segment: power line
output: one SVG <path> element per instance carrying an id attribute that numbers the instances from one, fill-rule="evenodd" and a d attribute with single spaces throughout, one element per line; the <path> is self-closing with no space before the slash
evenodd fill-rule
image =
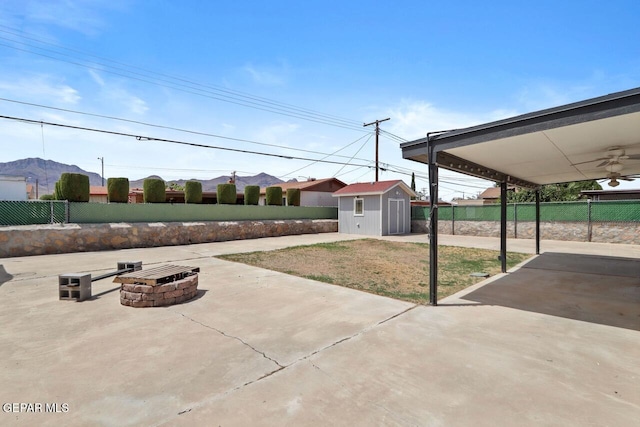
<path id="1" fill-rule="evenodd" d="M 79 53 L 124 66 L 131 69 L 122 68 L 103 63 L 94 63 L 121 72 L 116 72 L 85 63 L 76 62 L 76 60 L 87 61 L 65 53 L 45 48 L 9 38 L 0 36 L 1 39 L 39 50 L 70 58 L 75 61 L 69 60 L 2 43 L 0 45 L 17 50 L 59 61 L 140 81 L 226 102 L 273 113 L 301 119 L 327 125 L 356 130 L 361 130 L 356 121 L 318 112 L 313 110 L 275 101 L 241 92 L 199 83 L 180 77 L 176 77 L 133 66 L 57 45 L 0 29 L 0 31 L 61 49 Z M 135 72 L 130 69 L 142 70 L 146 73 Z M 4 26 L 0 25 L 0 27 L 11 28 Z"/>
<path id="2" fill-rule="evenodd" d="M 297 172 L 325 159 L 332 156 L 354 144 L 363 138 L 367 136 L 368 135 L 364 135 L 351 143 L 337 150 L 330 154 L 328 154 L 320 160 L 314 161 L 311 163 L 307 165 L 297 169 L 282 176 L 290 176 Z M 345 165 L 348 163 L 340 163 Z M 339 157 L 343 157 L 345 156 L 341 156 Z M 361 159 L 359 160 L 363 160 L 365 159 Z M 351 158 L 350 161 L 352 160 Z"/>
<path id="3" fill-rule="evenodd" d="M 351 158 L 348 163 L 354 159 L 357 154 L 361 151 L 370 139 L 371 137 L 371 135 L 368 136 L 370 137 L 366 139 L 361 146 Z M 341 172 L 347 165 L 347 164 L 344 165 L 332 176 L 336 177 L 340 171 Z"/>
<path id="4" fill-rule="evenodd" d="M 139 141 L 164 142 L 201 148 L 214 149 L 235 152 L 281 158 L 285 159 L 311 161 L 319 163 L 337 164 L 341 165 L 345 162 L 332 161 L 323 159 L 316 159 L 292 156 L 248 150 L 217 146 L 208 145 L 176 140 L 146 136 L 114 131 L 63 124 L 38 120 L 29 119 L 10 116 L 0 115 L 0 118 L 34 124 L 46 125 L 71 129 L 94 132 L 119 136 L 130 137 L 134 138 Z M 367 165 L 354 165 L 357 166 L 369 166 Z"/>
<path id="5" fill-rule="evenodd" d="M 240 142 L 244 142 L 259 145 L 272 147 L 294 151 L 304 152 L 314 154 L 326 155 L 326 153 L 310 150 L 289 147 L 285 146 L 254 141 L 245 139 L 230 137 L 209 133 L 173 127 L 164 125 L 160 125 L 151 123 L 105 115 L 97 114 L 62 108 L 49 106 L 4 98 L 0 97 L 0 100 L 8 102 L 65 112 L 93 117 L 95 117 L 135 124 L 187 133 L 197 135 L 223 139 Z M 349 158 L 349 156 L 335 155 L 338 157 Z M 367 161 L 367 159 L 356 159 L 358 160 Z"/>

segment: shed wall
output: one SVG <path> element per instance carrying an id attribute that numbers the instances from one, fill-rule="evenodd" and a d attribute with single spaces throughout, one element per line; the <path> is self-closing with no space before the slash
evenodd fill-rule
<path id="1" fill-rule="evenodd" d="M 367 235 L 381 235 L 382 230 L 380 216 L 380 195 L 373 195 L 371 196 L 363 196 L 364 204 L 364 216 L 354 216 L 354 196 L 347 196 L 339 197 L 338 217 L 340 233 Z"/>

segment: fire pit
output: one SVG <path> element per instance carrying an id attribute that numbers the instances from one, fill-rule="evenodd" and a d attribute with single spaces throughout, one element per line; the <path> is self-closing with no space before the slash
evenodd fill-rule
<path id="1" fill-rule="evenodd" d="M 195 297 L 197 293 L 198 276 L 199 268 L 193 267 L 170 265 L 158 267 L 122 275 L 115 278 L 114 282 L 121 283 L 120 300 L 122 305 L 134 307 L 152 307 L 167 306 L 181 303 Z"/>

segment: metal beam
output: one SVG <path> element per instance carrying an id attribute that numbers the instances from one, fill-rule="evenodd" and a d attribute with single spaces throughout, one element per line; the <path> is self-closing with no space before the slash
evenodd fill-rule
<path id="1" fill-rule="evenodd" d="M 507 182 L 501 182 L 500 185 L 501 204 L 500 243 L 500 250 L 501 270 L 504 274 L 507 270 Z"/>
<path id="2" fill-rule="evenodd" d="M 536 189 L 535 194 L 535 205 L 536 225 L 536 254 L 540 254 L 540 189 Z"/>
<path id="3" fill-rule="evenodd" d="M 436 153 L 432 145 L 429 144 L 428 151 L 429 192 L 430 202 L 430 219 L 429 226 L 430 240 L 429 288 L 429 293 L 430 303 L 435 306 L 437 305 L 438 265 L 438 166 L 436 162 Z"/>
<path id="4" fill-rule="evenodd" d="M 539 185 L 523 179 L 503 173 L 499 171 L 459 157 L 443 151 L 437 151 L 437 162 L 439 167 L 472 176 L 497 182 L 505 182 L 509 185 L 532 189 L 540 187 Z"/>

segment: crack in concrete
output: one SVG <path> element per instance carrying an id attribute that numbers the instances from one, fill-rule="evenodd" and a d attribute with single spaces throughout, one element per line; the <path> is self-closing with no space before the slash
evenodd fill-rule
<path id="1" fill-rule="evenodd" d="M 357 333 L 339 340 L 291 363 L 287 365 L 283 365 L 238 337 L 230 335 L 214 327 L 207 325 L 188 316 L 183 313 L 177 312 L 183 317 L 206 328 L 213 330 L 226 337 L 234 339 L 276 364 L 278 368 L 263 375 L 255 379 L 232 388 L 202 401 L 178 413 L 178 416 L 189 412 L 206 404 L 220 399 L 243 388 L 268 378 L 281 371 L 302 361 L 307 361 L 316 369 L 334 381 L 336 381 L 332 376 L 312 361 L 311 357 L 325 350 L 336 346 L 342 343 L 350 340 L 363 334 L 420 306 L 417 304 L 406 309 L 363 329 Z M 368 402 L 385 410 L 387 408 L 372 401 Z M 348 390 L 349 390 L 348 384 L 336 382 Z M 391 415 L 398 415 L 391 411 L 387 410 Z"/>
<path id="2" fill-rule="evenodd" d="M 213 330 L 226 337 L 229 338 L 235 339 L 255 352 L 261 355 L 265 358 L 276 364 L 280 368 L 273 372 L 276 372 L 284 368 L 286 366 L 281 365 L 278 361 L 266 355 L 266 353 L 259 350 L 250 344 L 238 337 L 228 334 L 223 331 L 211 326 L 207 325 L 192 318 L 188 316 L 183 313 L 178 312 L 181 316 L 193 322 L 209 329 Z"/>
<path id="3" fill-rule="evenodd" d="M 313 356 L 323 351 L 336 346 L 344 342 L 348 341 L 361 335 L 373 329 L 410 311 L 420 306 L 417 304 L 410 307 L 387 318 L 382 320 L 371 326 L 365 328 L 355 334 L 341 339 L 329 345 L 315 351 L 285 366 L 288 367 L 294 365 L 299 362 L 305 360 L 309 359 Z"/>

